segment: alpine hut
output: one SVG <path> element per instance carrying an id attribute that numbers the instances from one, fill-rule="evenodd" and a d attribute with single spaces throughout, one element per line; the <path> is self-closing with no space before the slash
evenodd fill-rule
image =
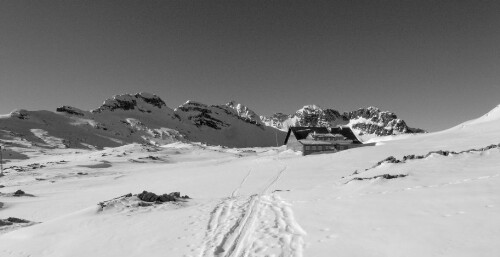
<path id="1" fill-rule="evenodd" d="M 284 143 L 287 147 L 287 149 L 291 149 L 295 151 L 301 151 L 303 155 L 307 155 L 317 153 L 335 152 L 357 147 L 365 146 L 367 145 L 361 143 L 349 127 L 338 127 L 330 129 L 323 127 L 290 127 L 289 129 Z"/>

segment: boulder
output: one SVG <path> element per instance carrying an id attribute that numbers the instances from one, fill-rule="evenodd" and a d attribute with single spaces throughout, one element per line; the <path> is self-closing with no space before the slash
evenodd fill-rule
<path id="1" fill-rule="evenodd" d="M 151 192 L 143 191 L 143 192 L 137 195 L 140 200 L 147 202 L 156 202 L 158 200 L 159 196 Z"/>
<path id="2" fill-rule="evenodd" d="M 25 192 L 21 190 L 16 190 L 18 191 L 14 192 L 14 196 L 20 196 L 25 195 Z"/>

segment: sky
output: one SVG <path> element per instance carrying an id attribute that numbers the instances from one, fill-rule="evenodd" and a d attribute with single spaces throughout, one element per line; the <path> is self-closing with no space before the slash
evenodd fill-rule
<path id="1" fill-rule="evenodd" d="M 172 109 L 190 99 L 209 104 L 223 104 L 235 99 L 263 116 L 279 112 L 292 114 L 304 105 L 313 104 L 343 112 L 371 106 L 394 112 L 411 126 L 433 131 L 442 130 L 482 115 L 500 104 L 500 1 L 409 1 L 405 0 L 389 1 L 298 1 L 176 0 L 160 1 L 50 1 L 0 0 L 0 113 L 7 113 L 17 108 L 32 110 L 53 110 L 60 105 L 69 105 L 86 110 L 97 108 L 105 99 L 117 94 L 144 92 L 157 93 Z"/>

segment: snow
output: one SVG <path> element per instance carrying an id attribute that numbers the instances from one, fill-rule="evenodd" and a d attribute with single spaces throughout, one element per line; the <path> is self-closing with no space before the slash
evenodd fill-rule
<path id="1" fill-rule="evenodd" d="M 0 177 L 1 193 L 9 193 L 21 189 L 36 197 L 11 197 L 0 193 L 0 200 L 4 205 L 0 212 L 0 218 L 17 217 L 40 223 L 31 226 L 8 231 L 0 235 L 0 257 L 27 256 L 288 256 L 498 256 L 500 252 L 500 148 L 445 156 L 434 154 L 424 159 L 407 161 L 403 163 L 386 163 L 369 170 L 378 162 L 392 155 L 399 159 L 408 154 L 423 154 L 437 150 L 461 151 L 500 143 L 500 118 L 495 110 L 479 122 L 470 122 L 441 132 L 393 138 L 375 146 L 352 149 L 331 154 L 301 156 L 282 147 L 244 148 L 240 149 L 185 142 L 176 142 L 158 147 L 133 144 L 100 150 L 28 148 L 17 136 L 9 137 L 11 149 L 30 158 L 26 159 L 10 159 L 4 167 L 25 166 L 35 163 L 44 164 L 43 168 L 18 172 L 7 168 L 5 177 Z M 129 193 L 139 193 L 143 190 L 161 193 L 178 191 L 191 197 L 189 201 L 134 208 L 126 199 L 102 210 L 97 203 Z M 355 177 L 369 178 L 383 174 L 408 174 L 402 178 L 351 180 Z"/>
<path id="2" fill-rule="evenodd" d="M 459 126 L 459 127 L 463 127 L 476 124 L 488 122 L 493 121 L 500 119 L 500 105 L 497 106 L 489 112 L 479 118 L 464 123 L 460 125 Z"/>

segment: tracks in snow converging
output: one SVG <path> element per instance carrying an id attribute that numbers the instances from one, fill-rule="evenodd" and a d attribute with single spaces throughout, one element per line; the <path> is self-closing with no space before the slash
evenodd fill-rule
<path id="1" fill-rule="evenodd" d="M 237 194 L 253 171 L 250 170 L 230 196 L 221 200 L 211 212 L 201 251 L 199 256 L 233 257 L 238 256 L 293 256 L 302 257 L 304 231 L 296 221 L 289 204 L 284 201 L 275 193 L 268 194 L 268 190 L 278 181 L 286 170 L 286 166 L 277 172 L 261 193 L 248 196 L 241 196 Z"/>

